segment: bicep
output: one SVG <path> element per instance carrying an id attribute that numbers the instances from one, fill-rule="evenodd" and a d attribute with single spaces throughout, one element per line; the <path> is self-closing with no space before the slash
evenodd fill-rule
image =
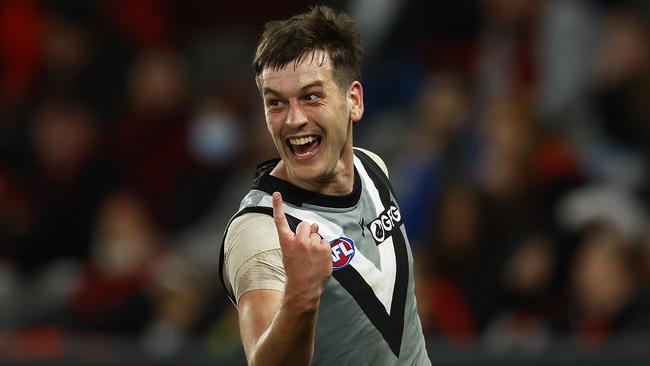
<path id="1" fill-rule="evenodd" d="M 280 306 L 282 299 L 283 293 L 275 290 L 261 289 L 246 292 L 240 296 L 238 306 L 238 310 L 240 333 L 244 349 L 248 360 L 250 361 L 251 354 L 264 332 L 268 329 Z"/>
<path id="2" fill-rule="evenodd" d="M 226 235 L 224 246 L 224 278 L 229 291 L 238 303 L 240 295 L 247 291 L 257 289 L 264 289 L 283 290 L 284 284 L 284 271 L 280 246 L 272 217 L 261 214 L 246 214 L 233 221 Z"/>

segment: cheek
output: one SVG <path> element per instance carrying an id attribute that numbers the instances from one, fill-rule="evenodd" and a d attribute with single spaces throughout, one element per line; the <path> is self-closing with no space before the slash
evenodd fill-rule
<path id="1" fill-rule="evenodd" d="M 282 122 L 280 121 L 280 117 L 276 114 L 267 114 L 266 119 L 267 128 L 268 130 L 274 137 L 279 134 L 280 130 L 282 126 Z"/>
<path id="2" fill-rule="evenodd" d="M 330 133 L 338 138 L 344 138 L 348 135 L 349 119 L 348 111 L 345 107 L 344 102 L 343 105 L 339 105 L 335 110 L 331 112 L 329 116 L 330 122 L 329 127 Z"/>

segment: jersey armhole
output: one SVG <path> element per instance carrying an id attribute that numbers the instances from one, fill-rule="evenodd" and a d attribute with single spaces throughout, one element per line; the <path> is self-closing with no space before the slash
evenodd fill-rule
<path id="1" fill-rule="evenodd" d="M 236 300 L 226 284 L 224 273 L 225 247 L 225 240 L 230 226 L 235 219 L 247 213 L 259 213 L 268 215 L 273 217 L 273 208 L 267 207 L 254 206 L 252 207 L 246 207 L 235 214 L 229 221 L 227 225 L 221 242 L 221 246 L 217 266 L 217 270 L 222 287 L 233 304 L 237 307 L 237 302 Z M 301 221 L 295 217 L 285 213 L 289 226 L 294 232 Z"/>
<path id="2" fill-rule="evenodd" d="M 385 162 L 377 154 L 373 152 L 363 148 L 355 147 L 355 151 L 362 153 L 374 163 L 387 178 L 389 178 L 389 175 L 387 166 Z"/>
<path id="3" fill-rule="evenodd" d="M 374 173 L 389 189 L 393 196 L 396 196 L 392 186 L 389 181 L 388 177 L 382 168 L 378 165 L 376 161 L 372 159 L 369 155 L 365 153 L 363 149 L 355 148 L 355 154 L 361 161 L 364 166 L 374 172 Z"/>

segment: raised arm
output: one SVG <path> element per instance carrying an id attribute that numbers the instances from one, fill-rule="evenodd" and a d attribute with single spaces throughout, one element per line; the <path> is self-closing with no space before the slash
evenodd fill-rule
<path id="1" fill-rule="evenodd" d="M 287 278 L 284 293 L 272 290 L 254 290 L 244 293 L 239 300 L 239 319 L 241 336 L 249 365 L 308 365 L 313 356 L 317 316 L 321 293 L 332 272 L 331 251 L 328 242 L 319 236 L 317 224 L 300 223 L 293 234 L 289 226 L 284 213 L 281 194 L 275 192 L 273 196 L 273 212 L 283 257 L 283 264 Z"/>

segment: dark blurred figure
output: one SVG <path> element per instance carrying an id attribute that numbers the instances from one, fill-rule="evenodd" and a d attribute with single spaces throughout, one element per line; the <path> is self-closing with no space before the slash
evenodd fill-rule
<path id="1" fill-rule="evenodd" d="M 27 272 L 37 271 L 57 258 L 86 258 L 89 250 L 91 224 L 97 206 L 105 194 L 110 190 L 113 179 L 111 171 L 106 164 L 103 149 L 102 127 L 98 122 L 95 112 L 86 105 L 64 98 L 51 98 L 44 101 L 37 109 L 29 126 L 30 163 L 24 166 L 18 177 L 20 183 L 15 188 L 14 194 L 23 214 L 22 224 L 13 228 L 10 251 L 17 267 Z"/>
<path id="2" fill-rule="evenodd" d="M 38 1 L 1 1 L 0 6 L 0 61 L 0 111 L 0 131 L 3 131 L 4 125 L 22 105 L 36 83 L 42 63 L 42 47 L 45 25 L 45 15 Z"/>
<path id="3" fill-rule="evenodd" d="M 538 146 L 539 140 L 539 129 L 529 101 L 522 94 L 512 93 L 491 98 L 485 108 L 481 129 L 481 149 L 479 153 L 479 162 L 476 178 L 485 194 L 493 201 L 516 206 L 504 207 L 504 211 L 513 216 L 517 216 L 517 212 L 523 213 L 525 217 L 517 217 L 518 221 L 526 218 L 527 213 L 536 211 L 529 206 L 524 209 L 530 202 L 532 193 L 529 189 L 532 173 L 530 164 Z M 503 217 L 493 216 L 504 222 Z M 514 227 L 520 226 L 515 223 L 510 223 Z"/>
<path id="4" fill-rule="evenodd" d="M 650 180 L 650 105 L 650 27 L 650 5 L 645 1 L 622 1 L 608 11 L 603 20 L 603 37 L 601 47 L 595 61 L 596 72 L 591 103 L 596 113 L 596 126 L 603 131 L 598 151 L 594 152 L 590 164 L 594 166 L 593 170 L 609 181 L 626 186 L 631 189 L 643 191 L 648 199 L 646 203 L 650 204 L 650 190 L 647 185 Z"/>
<path id="5" fill-rule="evenodd" d="M 413 126 L 410 132 L 404 136 L 406 149 L 401 151 L 398 159 L 391 160 L 391 164 L 397 167 L 393 173 L 396 189 L 402 196 L 403 206 L 407 219 L 406 223 L 414 246 L 428 246 L 430 242 L 430 223 L 434 214 L 434 208 L 440 198 L 441 190 L 447 180 L 467 176 L 471 160 L 472 138 L 471 134 L 472 128 L 469 118 L 472 106 L 470 98 L 461 79 L 454 74 L 433 74 L 420 92 L 413 118 Z"/>
<path id="6" fill-rule="evenodd" d="M 190 108 L 189 103 L 191 92 L 188 77 L 188 71 L 183 64 L 180 56 L 172 52 L 150 51 L 142 54 L 132 66 L 128 77 L 126 94 L 125 109 L 120 120 L 116 123 L 110 145 L 111 153 L 125 183 L 133 187 L 137 192 L 152 208 L 156 220 L 163 225 L 164 230 L 176 229 L 174 207 L 175 193 L 184 176 L 190 168 L 191 162 L 187 144 L 187 138 Z"/>
<path id="7" fill-rule="evenodd" d="M 475 176 L 480 194 L 483 231 L 481 237 L 481 267 L 484 274 L 477 279 L 483 292 L 479 315 L 481 327 L 498 311 L 502 303 L 500 296 L 500 280 L 499 275 L 509 255 L 517 245 L 535 229 L 538 221 L 539 209 L 535 193 L 531 188 L 532 176 L 532 160 L 539 143 L 539 133 L 534 116 L 526 99 L 518 95 L 509 94 L 491 98 L 485 108 L 480 128 L 480 144 Z"/>
<path id="8" fill-rule="evenodd" d="M 641 279 L 642 285 L 645 289 L 650 291 L 650 229 L 648 228 L 643 239 L 642 239 L 640 244 L 641 248 L 640 252 L 641 258 Z M 647 225 L 650 227 L 650 223 Z"/>
<path id="9" fill-rule="evenodd" d="M 550 345 L 556 333 L 558 325 L 564 318 L 563 308 L 564 304 L 553 291 L 552 286 L 556 269 L 555 244 L 543 237 L 532 235 L 523 240 L 512 252 L 507 259 L 500 273 L 500 286 L 501 290 L 500 309 L 489 322 L 482 337 L 487 350 L 492 353 L 503 354 L 511 353 L 540 354 Z"/>
<path id="10" fill-rule="evenodd" d="M 611 227 L 595 224 L 586 230 L 577 255 L 572 273 L 573 304 L 570 315 L 574 332 L 583 347 L 593 350 L 624 339 L 628 336 L 648 336 L 647 331 L 650 327 L 650 298 L 647 291 L 639 285 L 639 258 L 635 253 L 636 249 Z"/>
<path id="11" fill-rule="evenodd" d="M 153 315 L 145 331 L 141 335 L 141 342 L 144 349 L 154 355 L 161 357 L 175 355 L 181 355 L 194 346 L 193 340 L 207 333 L 213 317 L 215 291 L 210 288 L 212 278 L 210 273 L 203 272 L 190 261 L 182 257 L 169 253 L 156 263 L 154 275 L 148 289 L 151 297 L 155 305 Z M 231 327 L 237 329 L 236 325 Z"/>
<path id="12" fill-rule="evenodd" d="M 639 2 L 637 7 L 630 6 L 617 8 L 606 15 L 603 44 L 597 62 L 599 70 L 595 104 L 602 116 L 607 135 L 615 141 L 615 143 L 634 147 L 646 153 L 650 144 L 650 107 L 647 102 L 650 98 L 650 7 Z"/>
<path id="13" fill-rule="evenodd" d="M 115 117 L 119 103 L 127 67 L 132 57 L 133 47 L 126 42 L 116 30 L 116 26 L 107 19 L 101 2 L 87 2 L 76 0 L 65 0 L 54 2 L 46 2 L 42 3 L 47 13 L 42 45 L 43 57 L 38 83 L 34 89 L 34 95 L 65 94 L 89 104 L 98 114 L 102 123 L 109 124 Z"/>
<path id="14" fill-rule="evenodd" d="M 160 232 L 147 210 L 137 198 L 127 193 L 115 193 L 108 197 L 103 203 L 97 215 L 94 228 L 90 260 L 79 287 L 70 299 L 73 329 L 84 332 L 135 333 L 141 332 L 150 321 L 153 313 L 153 303 L 149 296 L 147 287 L 151 279 L 153 269 L 164 249 Z"/>
<path id="15" fill-rule="evenodd" d="M 448 185 L 443 191 L 433 228 L 430 247 L 419 250 L 420 256 L 428 255 L 428 260 L 419 262 L 422 277 L 418 283 L 418 304 L 425 334 L 441 336 L 451 345 L 466 345 L 478 339 L 480 329 L 477 314 L 476 304 L 481 296 L 478 283 L 481 276 L 481 227 L 482 217 L 478 193 L 474 188 L 462 183 L 454 183 Z"/>
<path id="16" fill-rule="evenodd" d="M 481 329 L 494 333 L 495 339 L 486 338 L 488 345 L 496 351 L 519 347 L 522 351 L 540 351 L 564 320 L 562 290 L 565 286 L 564 273 L 567 259 L 572 253 L 559 238 L 558 224 L 554 219 L 558 203 L 566 192 L 581 181 L 575 153 L 567 142 L 551 133 L 541 125 L 531 102 L 524 92 L 493 97 L 488 100 L 481 125 L 481 140 L 475 178 L 480 192 L 482 220 L 480 275 L 475 280 L 482 295 L 478 298 L 477 315 Z M 527 336 L 517 336 L 518 331 Z"/>
<path id="17" fill-rule="evenodd" d="M 526 97 L 531 97 L 535 95 L 538 78 L 538 64 L 535 51 L 538 20 L 545 1 L 539 0 L 481 0 L 479 4 L 483 25 L 481 30 L 478 51 L 478 85 L 482 98 L 486 99 L 516 91 Z"/>
<path id="18" fill-rule="evenodd" d="M 136 346 L 156 356 L 172 356 L 184 348 L 193 337 L 207 329 L 205 322 L 207 306 L 215 292 L 209 289 L 209 274 L 202 271 L 186 259 L 172 252 L 166 238 L 145 203 L 130 191 L 120 191 L 109 196 L 102 206 L 95 223 L 91 258 L 86 267 L 76 291 L 69 296 L 66 326 L 67 330 L 84 333 L 98 333 L 116 335 L 135 335 L 141 340 Z"/>

